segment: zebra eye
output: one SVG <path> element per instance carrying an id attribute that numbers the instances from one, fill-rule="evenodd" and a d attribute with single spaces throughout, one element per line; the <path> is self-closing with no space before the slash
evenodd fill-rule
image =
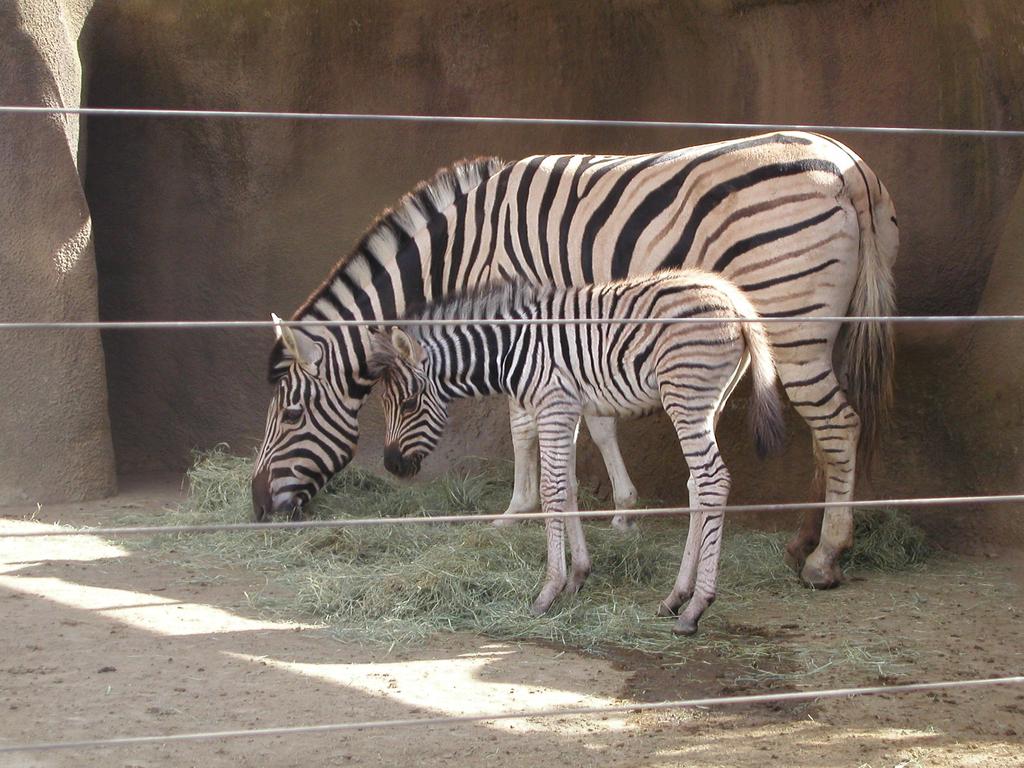
<path id="1" fill-rule="evenodd" d="M 282 420 L 286 423 L 293 424 L 298 423 L 302 416 L 302 408 L 299 406 L 291 406 L 284 409 L 282 413 Z"/>
<path id="2" fill-rule="evenodd" d="M 400 405 L 401 411 L 406 414 L 411 414 L 417 409 L 418 396 L 414 395 L 403 400 Z"/>

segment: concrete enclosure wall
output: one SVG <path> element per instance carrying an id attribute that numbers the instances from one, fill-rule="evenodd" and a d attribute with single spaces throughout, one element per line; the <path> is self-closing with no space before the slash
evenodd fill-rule
<path id="1" fill-rule="evenodd" d="M 115 489 L 114 460 L 110 435 L 103 356 L 98 333 L 6 331 L 0 337 L 0 394 L 0 504 L 99 497 Z M 80 179 L 80 126 L 77 117 L 25 118 L 0 115 L 0 320 L 97 320 L 97 294 L 91 217 Z M 82 75 L 76 39 L 91 4 L 85 0 L 11 1 L 0 5 L 0 104 L 79 105 Z"/>
<path id="2" fill-rule="evenodd" d="M 577 2 L 327 2 L 98 0 L 86 19 L 79 47 L 87 58 L 84 80 L 89 105 L 823 123 L 1011 127 L 1024 126 L 1024 15 L 1014 0 L 778 1 L 728 0 Z M 288 313 L 304 299 L 380 210 L 438 167 L 466 155 L 495 154 L 508 158 L 562 151 L 633 153 L 677 147 L 738 135 L 708 131 L 265 121 L 94 118 L 88 123 L 85 195 L 94 221 L 101 315 L 104 319 L 259 318 Z M 1020 235 L 1004 235 L 1024 163 L 1021 141 L 838 134 L 867 160 L 891 189 L 904 239 L 896 272 L 902 313 L 971 313 L 978 308 L 997 251 L 1009 260 Z M 263 380 L 270 333 L 205 331 L 201 332 L 109 332 L 103 337 L 114 444 L 120 472 L 181 469 L 192 449 L 224 441 L 245 452 L 260 438 L 269 392 Z M 969 346 L 963 329 L 901 329 L 897 411 L 874 485 L 864 493 L 956 493 L 984 487 L 988 480 L 959 455 L 983 429 L 966 428 L 953 404 L 973 396 L 954 374 Z M 722 425 L 739 501 L 803 499 L 812 468 L 805 435 L 797 423 L 786 456 L 758 465 L 742 431 L 742 391 Z M 644 496 L 684 499 L 680 457 L 665 418 L 624 425 L 624 450 Z M 437 471 L 460 452 L 509 456 L 503 402 L 461 406 L 457 432 L 430 466 Z M 361 460 L 376 465 L 380 431 L 374 406 L 365 409 Z M 976 534 L 955 516 L 937 519 L 957 537 Z M 583 451 L 583 476 L 603 477 L 590 449 Z M 1020 392 L 1019 377 L 1004 370 L 1006 391 Z M 969 365 L 984 370 L 994 359 L 973 359 Z"/>

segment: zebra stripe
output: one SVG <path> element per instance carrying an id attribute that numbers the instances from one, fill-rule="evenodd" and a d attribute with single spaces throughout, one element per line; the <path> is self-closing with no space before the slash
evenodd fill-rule
<path id="1" fill-rule="evenodd" d="M 393 319 L 426 302 L 501 280 L 520 279 L 539 284 L 580 285 L 651 273 L 666 267 L 699 266 L 716 270 L 746 288 L 761 316 L 779 318 L 893 313 L 891 268 L 899 243 L 892 202 L 877 176 L 850 149 L 828 138 L 802 132 L 783 132 L 640 156 L 550 155 L 504 164 L 493 158 L 455 164 L 415 189 L 381 217 L 292 318 L 297 319 Z M 890 397 L 892 335 L 887 324 L 858 324 L 842 335 L 838 324 L 791 323 L 769 327 L 782 384 L 815 435 L 816 459 L 829 501 L 852 499 L 856 452 L 865 466 Z M 253 479 L 256 518 L 302 506 L 346 463 L 355 447 L 355 414 L 373 382 L 367 370 L 366 330 L 308 329 L 331 365 L 303 364 L 301 353 L 280 342 L 270 359 L 270 377 L 291 392 L 318 392 L 330 408 L 348 408 L 342 430 L 314 429 L 308 419 L 303 440 L 317 445 L 322 467 L 288 452 L 293 430 L 282 428 L 283 403 L 296 397 L 274 397 Z M 836 585 L 841 575 L 835 559 L 852 542 L 852 516 L 847 508 L 830 509 L 824 527 L 810 514 L 787 556 L 808 583 L 821 587 Z M 608 467 L 617 508 L 629 509 L 637 496 L 618 452 L 614 422 L 587 415 L 587 425 Z M 538 507 L 535 433 L 513 430 L 517 480 L 509 512 L 529 511 Z M 302 389 L 297 380 L 308 376 L 320 386 Z M 301 406 L 314 411 L 326 406 L 305 398 Z M 833 368 L 833 350 L 839 345 L 840 369 Z M 829 373 L 812 383 L 801 383 L 824 370 Z M 825 437 L 838 453 L 823 450 Z"/>
<path id="2" fill-rule="evenodd" d="M 371 336 L 371 374 L 381 379 L 385 419 L 385 465 L 402 478 L 414 475 L 438 442 L 447 424 L 449 403 L 456 398 L 506 394 L 538 436 L 541 473 L 540 492 L 548 536 L 548 562 L 545 582 L 532 608 L 543 614 L 561 592 L 579 590 L 591 569 L 581 522 L 554 516 L 576 510 L 575 445 L 580 418 L 584 412 L 630 417 L 662 407 L 673 421 L 684 456 L 696 484 L 696 507 L 726 505 L 731 479 L 717 444 L 715 427 L 720 406 L 750 362 L 755 385 L 750 419 L 759 453 L 764 454 L 781 444 L 783 424 L 770 345 L 763 324 L 727 322 L 711 326 L 681 325 L 643 326 L 606 325 L 566 326 L 515 326 L 502 335 L 484 322 L 462 326 L 424 325 L 407 333 L 399 329 Z M 585 319 L 758 317 L 752 305 L 736 287 L 720 277 L 697 270 L 675 270 L 605 285 L 559 288 L 513 283 L 430 306 L 414 317 L 430 319 Z M 674 615 L 688 601 L 673 631 L 692 635 L 701 616 L 714 599 L 723 514 L 692 512 L 691 526 L 677 582 L 659 610 Z M 572 570 L 567 572 L 563 538 L 567 527 L 572 555 Z"/>

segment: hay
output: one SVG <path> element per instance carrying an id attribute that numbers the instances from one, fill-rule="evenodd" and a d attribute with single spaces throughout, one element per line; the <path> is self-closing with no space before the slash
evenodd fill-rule
<path id="1" fill-rule="evenodd" d="M 559 599 L 547 615 L 535 618 L 527 610 L 542 580 L 545 549 L 543 526 L 530 523 L 499 529 L 486 524 L 383 526 L 279 532 L 234 533 L 152 540 L 150 546 L 173 546 L 177 552 L 219 559 L 263 572 L 289 597 L 258 600 L 259 607 L 277 614 L 323 620 L 341 637 L 406 646 L 440 631 L 471 631 L 502 640 L 543 640 L 594 652 L 614 648 L 685 656 L 699 650 L 738 660 L 751 671 L 796 664 L 796 656 L 768 639 L 741 635 L 730 628 L 759 601 L 804 601 L 807 595 L 783 564 L 783 535 L 746 531 L 732 531 L 724 544 L 718 601 L 703 623 L 699 642 L 681 643 L 670 634 L 671 620 L 656 618 L 653 611 L 675 579 L 686 531 L 678 521 L 648 520 L 634 534 L 622 535 L 603 522 L 586 523 L 594 570 L 581 595 Z M 309 508 L 311 518 L 421 516 L 504 509 L 511 491 L 509 466 L 470 462 L 435 481 L 400 485 L 352 467 L 339 475 Z M 164 523 L 223 522 L 246 520 L 250 515 L 249 476 L 252 464 L 221 449 L 198 456 L 188 475 L 190 499 Z M 896 568 L 921 561 L 926 552 L 918 531 L 896 512 L 886 512 L 863 529 L 850 563 L 857 568 Z M 580 506 L 599 506 L 594 496 L 583 494 Z M 850 656 L 847 650 L 837 649 L 838 659 Z"/>
<path id="2" fill-rule="evenodd" d="M 855 536 L 853 545 L 844 558 L 843 565 L 847 571 L 868 570 L 891 572 L 913 569 L 922 565 L 931 553 L 923 530 L 911 522 L 907 514 L 891 508 L 868 510 L 855 515 Z"/>

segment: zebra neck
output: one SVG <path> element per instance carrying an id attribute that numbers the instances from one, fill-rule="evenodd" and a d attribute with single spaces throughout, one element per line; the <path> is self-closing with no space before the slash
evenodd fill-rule
<path id="1" fill-rule="evenodd" d="M 302 309 L 299 319 L 354 321 L 390 320 L 403 316 L 409 306 L 421 305 L 427 300 L 430 280 L 436 271 L 432 265 L 443 258 L 448 238 L 444 214 L 437 214 L 432 221 L 436 226 L 424 226 L 416 234 L 380 240 L 372 239 L 326 282 L 315 296 Z M 346 379 L 345 387 L 359 397 L 366 397 L 373 382 L 366 368 L 369 346 L 369 330 L 365 327 L 327 327 L 317 332 L 331 336 Z M 391 264 L 391 270 L 383 268 L 386 262 Z"/>
<path id="2" fill-rule="evenodd" d="M 462 252 L 469 245 L 461 235 L 467 219 L 468 198 L 473 194 L 483 206 L 485 183 L 506 167 L 499 158 L 485 157 L 457 163 L 439 170 L 432 179 L 419 185 L 401 199 L 393 209 L 385 210 L 360 240 L 350 254 L 341 260 L 324 283 L 296 312 L 294 319 L 361 320 L 388 320 L 405 316 L 410 309 L 490 278 L 490 265 L 477 265 L 477 259 L 462 259 Z M 360 385 L 369 384 L 365 368 L 367 333 L 351 329 L 334 329 L 334 338 L 353 380 Z"/>
<path id="3" fill-rule="evenodd" d="M 505 363 L 507 351 L 510 345 L 510 329 L 485 325 L 433 329 L 428 338 L 421 339 L 427 356 L 426 367 L 429 377 L 435 381 L 440 392 L 449 399 L 472 398 L 500 394 L 509 394 L 506 386 Z"/>

